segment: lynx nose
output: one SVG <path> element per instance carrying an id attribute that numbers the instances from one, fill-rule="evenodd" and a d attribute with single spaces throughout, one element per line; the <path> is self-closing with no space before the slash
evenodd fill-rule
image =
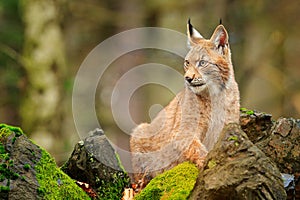
<path id="1" fill-rule="evenodd" d="M 193 79 L 193 78 L 186 76 L 185 79 L 188 83 L 191 83 Z"/>

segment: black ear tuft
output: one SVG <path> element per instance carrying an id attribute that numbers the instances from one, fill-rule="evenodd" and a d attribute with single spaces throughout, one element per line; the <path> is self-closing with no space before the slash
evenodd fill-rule
<path id="1" fill-rule="evenodd" d="M 188 39 L 187 43 L 189 48 L 194 45 L 201 39 L 203 39 L 202 35 L 194 28 L 193 27 L 191 23 L 191 21 L 192 20 L 188 19 L 187 26 L 187 33 Z"/>
<path id="2" fill-rule="evenodd" d="M 219 25 L 222 25 L 222 18 L 220 18 L 219 23 Z"/>
<path id="3" fill-rule="evenodd" d="M 189 32 L 192 37 L 193 34 L 193 26 L 192 26 L 190 18 L 188 20 L 188 26 Z"/>

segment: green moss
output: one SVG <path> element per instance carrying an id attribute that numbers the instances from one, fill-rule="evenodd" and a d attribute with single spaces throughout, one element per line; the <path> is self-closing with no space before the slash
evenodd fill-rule
<path id="1" fill-rule="evenodd" d="M 217 164 L 215 160 L 210 160 L 208 163 L 208 168 L 210 169 L 216 166 Z"/>
<path id="2" fill-rule="evenodd" d="M 16 138 L 15 136 L 12 140 L 12 144 L 14 144 L 16 140 Z"/>
<path id="3" fill-rule="evenodd" d="M 13 126 L 12 126 L 5 124 L 0 124 L 0 137 L 4 137 L 10 135 L 13 131 L 16 135 L 16 137 L 18 137 L 22 135 L 23 134 L 24 134 L 21 128 Z"/>
<path id="4" fill-rule="evenodd" d="M 9 166 L 13 166 L 14 164 L 13 160 L 9 160 Z"/>
<path id="5" fill-rule="evenodd" d="M 255 114 L 254 113 L 254 111 L 250 110 L 249 109 L 246 113 L 246 114 L 251 115 Z"/>
<path id="6" fill-rule="evenodd" d="M 42 149 L 42 156 L 38 163 L 35 165 L 36 175 L 39 184 L 38 193 L 42 199 L 70 199 L 79 200 L 90 199 L 88 195 L 79 187 L 76 184 L 72 179 L 65 174 L 57 167 L 55 162 L 46 151 Z M 10 188 L 10 180 L 14 180 L 19 178 L 24 181 L 26 177 L 21 176 L 10 169 L 11 165 L 13 165 L 13 160 L 10 160 L 10 155 L 6 151 L 5 147 L 2 142 L 6 138 L 13 133 L 15 133 L 15 137 L 11 139 L 13 143 L 17 137 L 22 136 L 23 132 L 20 128 L 11 126 L 4 124 L 0 124 L 0 181 L 8 180 L 6 186 L 1 186 L 0 191 L 3 192 L 8 192 Z M 31 164 L 24 164 L 23 169 L 27 170 L 31 169 Z M 33 151 L 32 154 L 36 154 Z"/>
<path id="7" fill-rule="evenodd" d="M 6 124 L 0 124 L 0 141 L 2 141 L 7 138 L 10 134 L 15 133 L 15 135 L 13 139 L 12 138 L 12 143 L 14 143 L 17 137 L 22 136 L 20 135 L 24 134 L 22 130 L 18 127 L 11 126 Z"/>
<path id="8" fill-rule="evenodd" d="M 0 182 L 4 181 L 6 177 L 2 174 L 0 174 Z"/>
<path id="9" fill-rule="evenodd" d="M 5 180 L 7 180 L 7 185 L 9 188 L 10 184 L 10 180 L 15 180 L 19 178 L 20 176 L 19 174 L 15 172 L 10 169 L 11 165 L 13 162 L 12 160 L 9 160 L 9 154 L 7 153 L 2 153 L 4 154 L 0 154 L 0 180 L 1 182 Z M 6 157 L 5 158 L 5 159 L 2 158 Z M 2 145 L 1 142 L 0 144 Z M 3 156 L 4 155 L 6 156 Z"/>
<path id="10" fill-rule="evenodd" d="M 11 189 L 7 186 L 0 186 L 0 192 L 9 192 L 10 190 Z"/>
<path id="11" fill-rule="evenodd" d="M 238 141 L 238 137 L 236 136 L 230 136 L 228 139 L 228 141 Z"/>
<path id="12" fill-rule="evenodd" d="M 8 161 L 10 156 L 9 157 L 9 153 L 6 153 L 6 151 L 4 146 L 0 141 L 0 162 L 1 160 L 0 164 L 2 161 Z"/>
<path id="13" fill-rule="evenodd" d="M 1 186 L 0 191 L 3 192 L 8 192 L 10 188 L 10 184 L 11 180 L 15 180 L 19 178 L 20 176 L 19 174 L 11 170 L 11 166 L 12 167 L 14 162 L 10 158 L 10 154 L 6 151 L 5 147 L 2 142 L 5 141 L 6 138 L 13 133 L 15 133 L 15 137 L 18 137 L 23 134 L 23 132 L 20 128 L 4 124 L 0 124 L 0 182 L 7 180 L 6 185 L 7 186 Z"/>
<path id="14" fill-rule="evenodd" d="M 241 107 L 240 110 L 242 112 L 244 112 L 248 110 L 247 108 Z"/>
<path id="15" fill-rule="evenodd" d="M 125 187 L 129 187 L 130 179 L 125 170 L 123 166 L 117 153 L 116 152 L 116 157 L 118 161 L 118 163 L 120 167 L 123 171 L 116 172 L 108 176 L 112 177 L 108 180 L 98 179 L 96 177 L 96 185 L 98 186 L 97 191 L 97 193 L 99 197 L 99 199 L 110 199 L 108 200 L 115 199 L 121 199 L 123 195 L 122 193 Z M 102 171 L 103 174 L 108 173 L 112 173 L 110 172 Z"/>
<path id="16" fill-rule="evenodd" d="M 230 136 L 228 139 L 228 141 L 235 141 L 234 144 L 235 146 L 239 146 L 239 144 L 238 140 L 239 140 L 238 136 Z"/>
<path id="17" fill-rule="evenodd" d="M 5 128 L 1 128 L 0 131 L 0 136 L 1 140 L 2 140 L 6 138 L 12 133 L 9 129 Z"/>
<path id="18" fill-rule="evenodd" d="M 107 181 L 98 179 L 100 180 L 97 181 L 100 181 L 100 185 L 97 189 L 97 193 L 99 197 L 99 199 L 111 200 L 112 199 L 121 199 L 123 190 L 126 186 L 127 188 L 130 181 L 130 180 L 128 176 L 122 172 L 118 172 L 115 174 L 113 174 L 113 176 L 112 180 Z"/>
<path id="19" fill-rule="evenodd" d="M 158 199 L 171 200 L 180 200 L 187 199 L 195 184 L 199 171 L 195 165 L 188 162 L 180 164 L 172 169 L 165 172 L 157 176 L 153 179 L 150 182 L 146 187 L 146 188 L 142 190 L 140 194 L 135 197 L 135 200 L 154 200 Z"/>
<path id="20" fill-rule="evenodd" d="M 1 142 L 0 149 L 0 154 L 4 154 L 6 151 L 4 146 Z"/>
<path id="21" fill-rule="evenodd" d="M 254 111 L 253 110 L 249 110 L 246 108 L 240 108 L 240 111 L 247 114 L 248 115 L 253 115 L 254 113 Z"/>
<path id="22" fill-rule="evenodd" d="M 23 166 L 23 170 L 24 168 L 27 172 L 31 167 L 30 164 L 26 163 L 28 164 L 24 164 Z"/>
<path id="23" fill-rule="evenodd" d="M 115 156 L 118 162 L 118 164 L 123 171 L 125 172 L 126 171 L 123 165 L 122 164 L 120 157 L 119 157 L 118 153 L 115 153 Z"/>
<path id="24" fill-rule="evenodd" d="M 76 184 L 73 180 L 64 173 L 57 167 L 55 162 L 46 151 L 42 149 L 42 156 L 40 160 L 35 167 L 37 173 L 36 177 L 40 186 L 37 192 L 43 199 L 47 200 L 47 199 L 51 200 L 56 199 L 56 200 L 63 199 L 70 199 L 74 200 L 78 199 L 79 200 L 90 199 L 88 195 L 79 187 Z"/>

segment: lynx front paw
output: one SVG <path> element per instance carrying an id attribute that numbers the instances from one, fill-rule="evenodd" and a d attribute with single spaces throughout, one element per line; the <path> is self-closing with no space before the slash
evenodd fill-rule
<path id="1" fill-rule="evenodd" d="M 198 168 L 200 168 L 202 167 L 207 154 L 207 150 L 205 146 L 198 140 L 195 139 L 190 145 L 188 149 L 185 151 L 184 155 L 186 158 L 188 160 L 196 164 Z"/>
<path id="2" fill-rule="evenodd" d="M 201 158 L 200 158 L 195 161 L 195 162 L 196 165 L 199 169 L 203 167 L 204 163 L 205 157 Z"/>

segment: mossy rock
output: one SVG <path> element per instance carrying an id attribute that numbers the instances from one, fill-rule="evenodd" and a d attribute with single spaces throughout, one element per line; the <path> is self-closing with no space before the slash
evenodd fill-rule
<path id="1" fill-rule="evenodd" d="M 87 199 L 91 198 L 80 188 L 76 185 L 75 181 L 68 176 L 57 167 L 55 161 L 45 150 L 41 150 L 42 156 L 40 160 L 35 167 L 36 173 L 37 171 L 36 177 L 39 184 L 38 193 L 43 199 L 47 199 L 51 200 L 56 199 L 76 199 L 80 200 Z"/>
<path id="2" fill-rule="evenodd" d="M 4 124 L 0 124 L 0 195 L 1 199 L 78 199 L 90 199 L 89 197 L 81 188 L 77 186 L 75 182 L 57 167 L 53 158 L 43 149 L 27 138 L 20 128 L 11 126 Z"/>
<path id="3" fill-rule="evenodd" d="M 135 198 L 135 200 L 157 200 L 161 199 L 168 200 L 183 200 L 188 198 L 193 188 L 197 178 L 199 171 L 197 167 L 193 164 L 188 162 L 183 162 L 185 163 L 180 164 L 172 169 L 165 172 L 157 176 L 153 179 L 150 182 Z"/>
<path id="4" fill-rule="evenodd" d="M 109 142 L 104 133 L 102 129 L 96 129 L 90 132 L 88 138 L 87 136 L 84 140 L 77 143 L 69 159 L 61 169 L 72 178 L 82 182 L 88 183 L 94 190 L 97 194 L 97 198 L 107 200 L 121 199 L 124 188 L 129 186 L 130 181 L 129 177 L 125 171 L 116 152 Z"/>

